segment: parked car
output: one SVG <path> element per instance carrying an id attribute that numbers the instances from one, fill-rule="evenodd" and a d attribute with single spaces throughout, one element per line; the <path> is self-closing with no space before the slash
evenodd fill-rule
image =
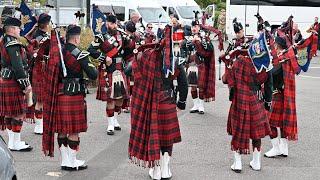
<path id="1" fill-rule="evenodd" d="M 0 174 L 0 179 L 3 180 L 17 180 L 16 172 L 16 168 L 15 168 L 13 156 L 8 148 L 6 143 L 1 135 L 0 136 Z"/>

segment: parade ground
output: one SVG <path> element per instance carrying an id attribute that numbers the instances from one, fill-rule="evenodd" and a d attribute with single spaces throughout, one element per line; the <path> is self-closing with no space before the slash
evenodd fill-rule
<path id="1" fill-rule="evenodd" d="M 233 180 L 237 179 L 268 180 L 301 180 L 313 180 L 320 179 L 320 140 L 319 136 L 320 122 L 320 57 L 312 58 L 312 63 L 309 71 L 296 77 L 297 113 L 298 117 L 299 137 L 298 142 L 289 142 L 289 156 L 285 158 L 279 158 L 269 159 L 262 156 L 262 171 L 254 171 L 248 166 L 253 155 L 243 156 L 243 170 L 241 175 L 231 171 L 230 167 L 233 162 L 233 155 L 230 149 L 230 139 L 226 131 L 227 120 L 230 103 L 228 99 L 228 87 L 217 79 L 216 90 L 216 102 L 205 104 L 205 115 L 190 114 L 188 110 L 192 106 L 190 94 L 189 96 L 186 110 L 178 113 L 179 117 L 182 136 L 182 142 L 174 146 L 174 154 L 171 165 L 174 180 Z M 87 133 L 81 135 L 81 150 L 78 158 L 87 161 L 88 169 L 80 172 L 69 172 L 61 170 L 59 164 L 59 151 L 56 144 L 55 158 L 45 157 L 41 150 L 42 137 L 33 133 L 34 124 L 26 124 L 22 133 L 23 140 L 35 147 L 32 152 L 13 152 L 19 180 L 49 180 L 53 179 L 74 180 L 78 179 L 97 180 L 149 180 L 148 170 L 137 166 L 131 163 L 128 158 L 128 143 L 130 131 L 130 114 L 122 113 L 118 119 L 123 128 L 121 132 L 116 132 L 114 136 L 108 136 L 106 132 L 107 122 L 105 118 L 105 104 L 95 99 L 96 89 L 90 89 L 91 94 L 87 95 L 89 129 Z M 262 140 L 262 153 L 272 148 L 268 137 Z M 7 135 L 5 131 L 0 133 L 7 141 Z M 216 73 L 218 78 L 218 64 Z"/>

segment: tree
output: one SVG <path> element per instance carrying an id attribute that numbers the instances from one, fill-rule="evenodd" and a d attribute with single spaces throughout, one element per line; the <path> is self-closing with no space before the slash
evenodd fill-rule
<path id="1" fill-rule="evenodd" d="M 203 8 L 204 8 L 211 4 L 220 5 L 218 4 L 224 3 L 227 1 L 225 0 L 194 0 Z"/>

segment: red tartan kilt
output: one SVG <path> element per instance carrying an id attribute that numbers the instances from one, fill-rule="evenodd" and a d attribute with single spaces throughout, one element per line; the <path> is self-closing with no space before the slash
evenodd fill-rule
<path id="1" fill-rule="evenodd" d="M 43 67 L 42 63 L 35 63 L 35 66 L 33 67 L 32 76 L 32 86 L 33 94 L 34 94 L 36 98 L 36 102 L 40 102 L 39 103 L 43 102 L 44 96 L 43 90 L 44 86 L 44 78 L 43 80 L 44 74 Z"/>
<path id="2" fill-rule="evenodd" d="M 269 121 L 271 127 L 278 127 L 282 128 L 283 126 L 283 121 L 284 103 L 284 94 L 282 93 L 278 93 L 273 96 L 272 109 L 270 116 Z"/>
<path id="3" fill-rule="evenodd" d="M 106 78 L 102 75 L 101 77 L 100 73 L 101 74 L 99 71 L 99 83 L 97 93 L 96 99 L 103 101 L 111 102 L 115 100 L 111 98 L 111 93 L 112 77 L 112 73 L 107 73 L 108 83 L 106 82 Z M 124 96 L 124 99 L 128 99 L 129 98 L 127 82 L 127 79 L 124 73 L 122 71 L 122 75 L 124 79 L 126 87 L 126 92 Z M 109 88 L 107 88 L 108 90 L 106 91 L 107 83 L 108 85 L 109 83 Z"/>
<path id="4" fill-rule="evenodd" d="M 55 125 L 55 132 L 57 133 L 70 134 L 75 133 L 86 132 L 87 130 L 87 112 L 86 114 L 87 109 L 86 102 L 83 95 L 68 96 L 63 94 L 58 96 L 57 103 L 58 108 L 56 113 L 57 117 Z"/>
<path id="5" fill-rule="evenodd" d="M 106 101 L 107 101 L 107 97 L 104 88 L 105 90 L 106 85 L 106 81 L 104 75 L 104 71 L 100 69 L 99 68 L 98 84 L 98 86 L 96 98 L 97 100 Z"/>
<path id="6" fill-rule="evenodd" d="M 170 146 L 174 144 L 175 143 L 181 142 L 181 137 L 178 118 L 177 115 L 176 105 L 170 96 L 167 95 L 163 90 L 160 94 L 159 104 L 158 115 L 158 133 L 160 142 L 160 146 Z"/>
<path id="7" fill-rule="evenodd" d="M 198 68 L 198 88 L 205 89 L 206 89 L 208 81 L 208 67 L 207 69 L 204 63 L 203 63 L 199 65 Z"/>
<path id="8" fill-rule="evenodd" d="M 232 134 L 231 149 L 232 151 L 236 151 L 242 154 L 250 154 L 250 139 L 259 139 L 263 138 L 268 135 L 270 135 L 271 129 L 270 131 L 270 126 L 268 122 L 267 114 L 261 102 L 261 106 L 257 104 L 252 107 L 249 112 L 235 109 L 232 103 L 228 119 L 228 125 L 227 130 L 230 136 Z"/>
<path id="9" fill-rule="evenodd" d="M 264 105 L 260 102 L 256 102 L 252 101 L 249 112 L 234 108 L 234 104 L 231 104 L 231 106 L 229 112 L 227 127 L 227 131 L 229 135 L 239 134 L 239 131 L 242 131 L 242 135 L 245 136 L 249 137 L 249 139 L 259 139 L 264 138 L 264 137 L 269 135 L 271 131 L 270 126 L 268 122 L 268 115 L 265 109 L 264 110 Z"/>
<path id="10" fill-rule="evenodd" d="M 27 106 L 25 98 L 25 96 L 20 88 L 18 83 L 14 80 L 4 80 L 0 77 L 0 115 L 5 116 L 14 117 L 19 115 L 24 114 Z"/>

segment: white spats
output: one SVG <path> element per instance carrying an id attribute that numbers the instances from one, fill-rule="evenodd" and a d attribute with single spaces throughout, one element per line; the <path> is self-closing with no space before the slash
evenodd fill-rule
<path id="1" fill-rule="evenodd" d="M 160 160 L 161 174 L 161 178 L 164 179 L 169 179 L 173 176 L 172 175 L 170 168 L 170 157 L 168 152 L 166 152 L 162 155 L 161 153 Z"/>
<path id="2" fill-rule="evenodd" d="M 14 134 L 11 130 L 7 129 L 8 137 L 8 147 L 9 149 L 13 149 L 14 145 Z"/>
<path id="3" fill-rule="evenodd" d="M 43 134 L 43 119 L 39 119 L 35 117 L 35 124 L 34 133 L 37 134 Z"/>
<path id="4" fill-rule="evenodd" d="M 117 115 L 118 117 L 117 113 L 115 113 L 114 118 L 114 130 L 120 131 L 121 129 L 121 127 L 117 119 Z"/>
<path id="5" fill-rule="evenodd" d="M 114 135 L 115 126 L 114 125 L 114 116 L 112 117 L 107 117 L 108 123 L 107 134 L 110 135 Z"/>
<path id="6" fill-rule="evenodd" d="M 199 99 L 199 114 L 204 114 L 204 100 L 203 99 Z"/>
<path id="7" fill-rule="evenodd" d="M 270 158 L 272 158 L 278 156 L 282 154 L 280 150 L 280 142 L 278 138 L 273 138 L 272 140 L 271 138 L 272 148 L 272 149 L 265 153 L 264 156 Z"/>
<path id="8" fill-rule="evenodd" d="M 10 132 L 8 130 L 9 139 L 8 148 L 12 151 L 31 151 L 32 149 L 32 147 L 24 142 L 25 141 L 21 141 L 21 137 L 20 133 L 13 132 L 12 131 Z M 12 138 L 13 138 L 13 140 L 9 140 Z M 12 132 L 12 135 L 11 133 Z"/>
<path id="9" fill-rule="evenodd" d="M 257 150 L 259 149 L 255 148 L 254 148 L 252 161 L 250 162 L 250 166 L 253 170 L 258 171 L 262 170 L 261 169 L 261 152 Z"/>
<path id="10" fill-rule="evenodd" d="M 69 146 L 68 148 L 68 155 L 71 169 L 72 167 L 74 171 L 75 170 L 82 170 L 87 168 L 87 164 L 86 166 L 85 161 L 81 160 L 79 160 L 75 157 L 77 156 L 77 151 L 72 149 Z"/>
<path id="11" fill-rule="evenodd" d="M 242 170 L 242 165 L 241 156 L 238 152 L 234 152 L 234 162 L 231 167 L 231 169 L 237 173 L 240 173 Z"/>
<path id="12" fill-rule="evenodd" d="M 280 151 L 282 156 L 287 157 L 288 155 L 288 140 L 285 138 L 280 138 L 280 145 L 279 143 Z"/>
<path id="13" fill-rule="evenodd" d="M 149 169 L 149 175 L 151 179 L 156 180 L 161 180 L 161 170 L 160 166 L 156 166 L 154 167 Z"/>
<path id="14" fill-rule="evenodd" d="M 68 153 L 68 147 L 67 147 L 62 144 L 60 148 L 61 160 L 61 165 L 62 169 L 64 167 L 71 167 L 71 166 Z"/>
<path id="15" fill-rule="evenodd" d="M 194 99 L 193 100 L 193 106 L 190 110 L 190 113 L 198 113 L 199 111 L 199 100 L 200 99 L 196 98 Z"/>

